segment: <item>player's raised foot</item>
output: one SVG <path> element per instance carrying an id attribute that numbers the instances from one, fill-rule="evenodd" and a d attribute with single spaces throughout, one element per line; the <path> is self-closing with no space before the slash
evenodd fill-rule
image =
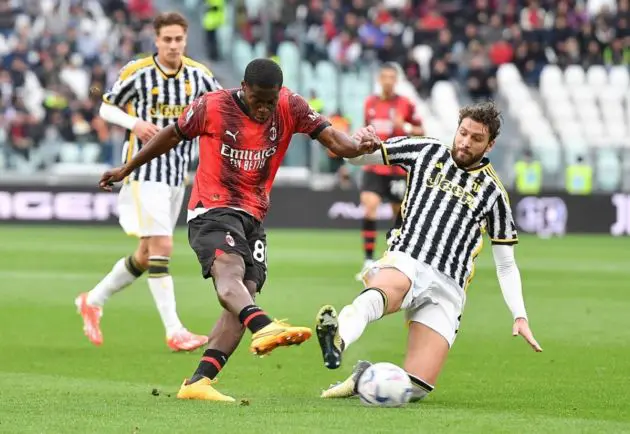
<path id="1" fill-rule="evenodd" d="M 366 259 L 360 272 L 355 275 L 355 280 L 360 282 L 363 281 L 366 274 L 372 267 L 375 262 L 375 261 L 370 259 Z"/>
<path id="2" fill-rule="evenodd" d="M 216 390 L 213 386 L 217 381 L 204 377 L 193 383 L 187 384 L 187 380 L 184 381 L 178 392 L 177 397 L 179 399 L 206 400 L 210 401 L 235 402 L 235 399 L 229 396 L 223 394 Z"/>
<path id="3" fill-rule="evenodd" d="M 203 335 L 197 335 L 190 332 L 186 329 L 182 329 L 167 337 L 167 344 L 172 351 L 192 351 L 208 343 L 208 337 Z"/>
<path id="4" fill-rule="evenodd" d="M 250 345 L 250 351 L 255 354 L 261 356 L 269 353 L 279 346 L 299 345 L 309 339 L 312 335 L 311 329 L 306 327 L 296 327 L 279 320 L 274 320 L 273 322 L 252 335 L 252 341 Z"/>
<path id="5" fill-rule="evenodd" d="M 359 378 L 371 364 L 369 361 L 358 361 L 354 368 L 352 373 L 345 381 L 334 384 L 322 392 L 321 398 L 345 398 L 357 395 L 356 386 Z"/>
<path id="6" fill-rule="evenodd" d="M 93 344 L 98 346 L 104 342 L 100 328 L 100 320 L 102 316 L 102 307 L 90 305 L 87 302 L 88 293 L 81 293 L 75 300 L 75 305 L 79 314 L 82 316 L 84 333 Z"/>
<path id="7" fill-rule="evenodd" d="M 338 331 L 338 322 L 337 313 L 334 307 L 330 305 L 326 305 L 320 309 L 316 317 L 316 331 L 325 366 L 329 369 L 336 369 L 341 365 L 342 355 L 344 348 L 344 344 Z"/>

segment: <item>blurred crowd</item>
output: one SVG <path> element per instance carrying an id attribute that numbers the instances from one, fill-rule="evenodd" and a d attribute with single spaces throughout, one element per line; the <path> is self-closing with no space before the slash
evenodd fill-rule
<path id="1" fill-rule="evenodd" d="M 0 148 L 10 168 L 16 168 L 20 161 L 31 161 L 42 167 L 55 161 L 58 144 L 65 142 L 84 143 L 98 143 L 101 147 L 100 160 L 112 161 L 112 143 L 121 141 L 122 131 L 108 127 L 98 115 L 101 98 L 100 93 L 114 82 L 121 67 L 139 53 L 153 51 L 153 32 L 151 21 L 154 12 L 151 0 L 0 0 Z M 41 158 L 32 158 L 35 153 Z"/>
<path id="2" fill-rule="evenodd" d="M 272 50 L 283 40 L 297 40 L 305 34 L 306 57 L 313 62 L 327 58 L 344 68 L 352 68 L 374 61 L 395 61 L 403 66 L 409 79 L 421 95 L 427 95 L 436 81 L 453 79 L 460 80 L 473 98 L 488 98 L 496 89 L 495 75 L 498 65 L 512 61 L 530 84 L 536 85 L 544 64 L 556 63 L 563 67 L 569 64 L 594 65 L 630 64 L 629 0 L 311 0 L 271 0 L 258 3 L 245 1 L 240 10 L 238 25 L 244 37 L 253 43 L 262 37 L 264 30 L 261 19 L 264 14 L 272 20 L 271 33 Z"/>

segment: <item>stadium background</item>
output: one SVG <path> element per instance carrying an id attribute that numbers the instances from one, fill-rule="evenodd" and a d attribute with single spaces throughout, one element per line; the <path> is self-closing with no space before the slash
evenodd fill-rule
<path id="1" fill-rule="evenodd" d="M 198 417 L 200 411 L 209 412 L 217 430 L 232 431 L 235 418 L 250 425 L 278 411 L 299 416 L 269 427 L 269 432 L 333 432 L 353 429 L 409 431 L 418 424 L 417 410 L 434 431 L 628 431 L 628 307 L 630 211 L 630 29 L 628 0 L 540 1 L 502 0 L 225 0 L 0 0 L 0 280 L 0 432 L 81 432 L 88 423 L 95 431 L 169 432 L 207 427 Z M 119 162 L 123 132 L 98 118 L 99 96 L 92 88 L 106 89 L 129 58 L 153 51 L 151 19 L 157 10 L 179 10 L 191 20 L 187 53 L 209 65 L 224 87 L 237 86 L 249 59 L 272 55 L 283 67 L 286 85 L 303 94 L 325 115 L 346 117 L 352 130 L 363 124 L 363 100 L 376 89 L 375 74 L 381 61 L 398 61 L 405 76 L 399 91 L 416 102 L 428 134 L 451 142 L 459 106 L 474 100 L 495 99 L 504 111 L 504 129 L 490 158 L 510 191 L 519 229 L 525 233 L 517 255 L 534 330 L 546 351 L 545 358 L 529 358 L 525 348 L 507 340 L 510 322 L 499 293 L 488 248 L 481 256 L 461 335 L 439 386 L 425 407 L 391 416 L 363 412 L 356 403 L 314 403 L 318 390 L 350 371 L 323 372 L 314 344 L 254 364 L 242 350 L 223 375 L 225 391 L 248 397 L 242 409 L 217 412 L 206 406 L 184 406 L 148 393 L 155 387 L 162 398 L 173 392 L 198 356 L 175 357 L 165 351 L 152 302 L 141 288 L 119 297 L 106 310 L 103 329 L 109 346 L 97 350 L 85 342 L 71 304 L 76 293 L 92 286 L 113 260 L 134 246 L 117 227 L 115 195 L 97 191 L 96 182 L 104 169 Z M 296 136 L 272 193 L 270 252 L 270 290 L 262 296 L 269 307 L 308 324 L 321 302 L 349 302 L 358 288 L 351 278 L 361 265 L 358 193 L 359 171 L 335 173 L 332 162 L 318 144 Z M 181 315 L 200 330 L 207 328 L 218 307 L 196 269 L 183 228 L 177 234 L 173 267 Z M 350 355 L 400 363 L 405 342 L 398 318 L 387 318 Z M 224 6 L 224 16 L 207 18 L 207 5 Z M 391 217 L 385 206 L 378 215 L 384 230 Z M 519 173 L 525 186 L 516 192 Z M 580 194 L 569 194 L 571 188 L 586 189 Z"/>

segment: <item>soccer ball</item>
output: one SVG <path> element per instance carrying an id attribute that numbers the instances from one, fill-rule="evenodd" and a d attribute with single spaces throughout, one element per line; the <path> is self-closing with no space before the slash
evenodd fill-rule
<path id="1" fill-rule="evenodd" d="M 404 405 L 410 400 L 412 392 L 412 385 L 408 375 L 403 369 L 391 363 L 385 362 L 381 362 L 372 365 L 360 376 L 357 387 L 358 394 L 362 403 L 368 406 L 393 407 L 399 407 Z"/>

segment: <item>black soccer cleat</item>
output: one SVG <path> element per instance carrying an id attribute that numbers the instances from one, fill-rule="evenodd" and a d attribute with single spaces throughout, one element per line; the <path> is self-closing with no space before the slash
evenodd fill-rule
<path id="1" fill-rule="evenodd" d="M 319 343 L 321 348 L 325 366 L 329 369 L 337 369 L 341 365 L 342 355 L 344 348 L 344 344 L 338 330 L 338 324 L 337 313 L 334 307 L 330 305 L 326 305 L 321 308 L 318 313 L 316 319 L 316 331 Z"/>

